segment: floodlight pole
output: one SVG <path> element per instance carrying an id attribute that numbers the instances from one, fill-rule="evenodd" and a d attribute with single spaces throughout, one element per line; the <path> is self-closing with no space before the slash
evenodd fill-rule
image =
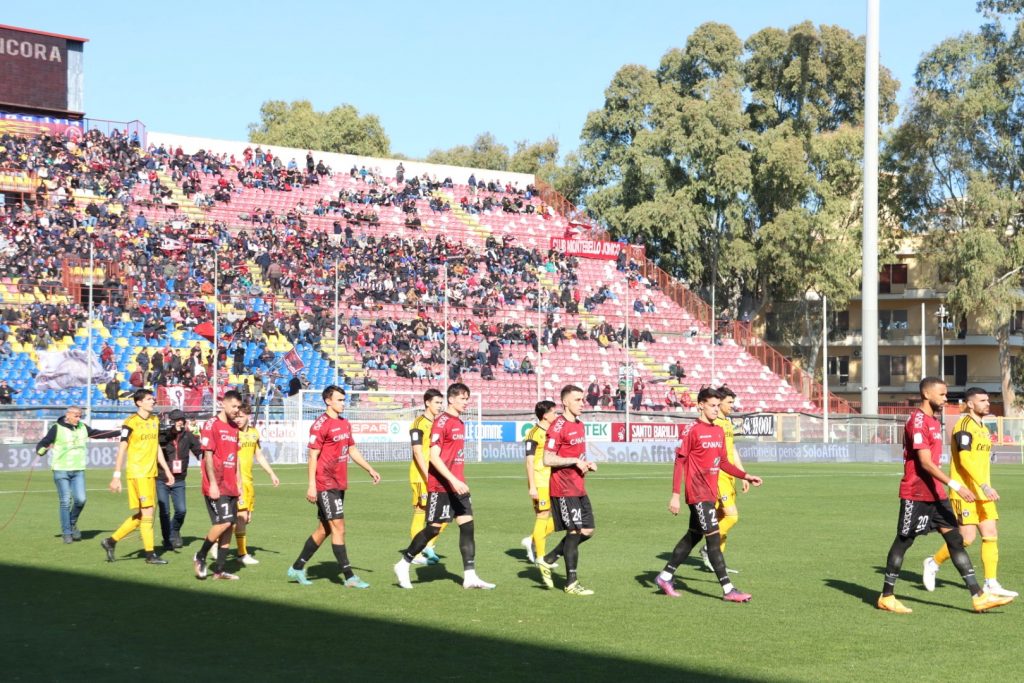
<path id="1" fill-rule="evenodd" d="M 339 355 L 339 282 L 338 259 L 336 255 L 334 265 L 335 282 L 334 285 L 334 335 L 335 347 L 334 370 L 334 385 L 338 387 L 339 377 L 338 359 Z"/>
<path id="2" fill-rule="evenodd" d="M 88 320 L 87 339 L 87 367 L 86 400 L 85 418 L 88 424 L 92 422 L 92 418 L 93 368 L 92 364 L 93 356 L 93 318 L 94 314 L 93 303 L 94 271 L 94 254 L 93 231 L 90 226 L 86 231 L 89 244 Z"/>
<path id="3" fill-rule="evenodd" d="M 217 240 L 215 239 L 213 243 L 214 247 L 214 260 L 215 260 L 213 301 L 214 311 L 213 317 L 214 323 L 214 329 L 212 369 L 212 380 L 211 384 L 212 390 L 212 416 L 216 417 L 217 411 L 218 371 L 219 349 L 218 341 L 219 339 L 219 318 L 218 303 L 219 281 L 219 256 Z"/>
<path id="4" fill-rule="evenodd" d="M 448 304 L 449 296 L 448 269 L 448 263 L 446 255 L 443 259 L 443 278 L 444 296 L 443 311 L 444 333 L 443 339 L 444 369 L 443 373 L 444 377 L 444 389 L 446 397 L 449 384 L 450 371 L 449 364 L 449 347 L 448 338 L 449 316 Z"/>
<path id="5" fill-rule="evenodd" d="M 823 293 L 822 298 L 822 347 L 823 353 L 822 372 L 823 370 L 822 381 L 823 423 L 823 443 L 829 444 L 829 427 L 830 407 L 828 373 L 828 333 L 827 310 L 827 298 Z"/>
<path id="6" fill-rule="evenodd" d="M 863 203 L 862 300 L 862 353 L 861 370 L 862 414 L 875 416 L 878 412 L 878 182 L 879 70 L 879 12 L 880 0 L 867 0 L 867 19 L 865 69 Z"/>
<path id="7" fill-rule="evenodd" d="M 540 278 L 540 269 L 538 269 L 537 276 L 537 309 L 538 313 L 537 326 L 537 361 L 535 369 L 537 402 L 542 401 L 542 388 L 541 373 L 542 361 L 541 350 L 543 326 L 544 318 L 541 303 L 541 299 L 543 288 L 543 284 Z"/>

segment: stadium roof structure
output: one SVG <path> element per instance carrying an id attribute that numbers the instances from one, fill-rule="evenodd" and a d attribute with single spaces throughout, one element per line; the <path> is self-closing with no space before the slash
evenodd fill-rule
<path id="1" fill-rule="evenodd" d="M 90 40 L 86 38 L 62 34 L 8 25 L 0 24 L 0 29 L 5 29 L 28 33 L 43 36 L 60 38 L 77 42 L 87 42 Z"/>

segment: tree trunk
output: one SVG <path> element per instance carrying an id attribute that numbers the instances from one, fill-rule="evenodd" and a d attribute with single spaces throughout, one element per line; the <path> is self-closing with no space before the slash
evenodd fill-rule
<path id="1" fill-rule="evenodd" d="M 1004 412 L 1005 416 L 1020 416 L 1023 412 L 1016 404 L 1016 396 L 1011 369 L 1011 357 L 1009 339 L 1009 323 L 999 326 L 996 332 L 996 337 L 998 344 L 998 349 L 1001 383 Z"/>

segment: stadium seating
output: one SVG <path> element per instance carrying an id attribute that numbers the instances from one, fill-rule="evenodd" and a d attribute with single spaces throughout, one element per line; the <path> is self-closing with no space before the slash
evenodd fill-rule
<path id="1" fill-rule="evenodd" d="M 347 219 L 329 202 L 374 190 L 399 192 L 392 178 L 377 178 L 374 185 L 339 169 L 316 184 L 284 191 L 243 187 L 235 169 L 191 174 L 199 192 L 212 196 L 225 181 L 233 182 L 229 200 L 199 207 L 172 171 L 174 156 L 151 149 L 138 162 L 148 168 L 116 195 L 74 195 L 87 203 L 104 202 L 118 226 L 130 228 L 139 214 L 145 217 L 150 237 L 182 237 L 213 228 L 222 235 L 266 235 L 266 223 L 253 224 L 250 217 L 270 210 L 278 217 L 272 230 L 286 236 L 332 233 L 335 222 L 353 226 L 357 239 L 435 240 L 439 235 L 465 252 L 477 270 L 464 278 L 468 283 L 488 277 L 527 293 L 512 302 L 499 299 L 489 320 L 536 330 L 541 321 L 532 301 L 540 289 L 554 326 L 564 330 L 564 339 L 535 351 L 532 344 L 502 339 L 503 351 L 540 367 L 540 387 L 535 375 L 508 374 L 499 361 L 492 380 L 481 380 L 478 366 L 462 370 L 461 377 L 483 392 L 488 410 L 528 411 L 538 396 L 554 396 L 563 383 L 610 385 L 614 393 L 627 362 L 647 386 L 640 410 L 663 411 L 668 385 L 692 394 L 703 384 L 727 383 L 738 392 L 742 410 L 814 411 L 814 404 L 729 339 L 715 343 L 705 322 L 695 319 L 633 270 L 628 272 L 613 261 L 581 261 L 509 275 L 494 271 L 497 262 L 482 255 L 495 244 L 535 251 L 538 265 L 545 261 L 551 237 L 564 237 L 571 228 L 566 217 L 555 214 L 535 196 L 521 196 L 523 213 L 507 213 L 498 208 L 475 214 L 460 207 L 462 197 L 490 198 L 500 206 L 504 193 L 477 192 L 465 185 L 434 186 L 403 197 L 423 221 L 419 230 L 405 226 L 409 215 L 401 205 L 346 204 L 347 211 L 372 210 L 380 220 L 375 224 Z M 221 384 L 249 382 L 275 364 L 294 345 L 312 389 L 329 383 L 337 372 L 359 387 L 376 384 L 382 392 L 415 391 L 439 380 L 444 366 L 426 362 L 424 378 L 399 377 L 393 370 L 368 369 L 363 348 L 354 347 L 348 321 L 356 288 L 347 285 L 339 293 L 342 334 L 337 345 L 329 325 L 315 344 L 299 343 L 283 331 L 267 334 L 259 342 L 243 340 L 245 373 L 221 375 Z M 124 380 L 135 370 L 137 353 L 165 348 L 187 360 L 194 346 L 207 355 L 211 342 L 183 322 L 161 315 L 159 333 L 144 335 L 142 318 L 125 311 L 114 321 L 94 324 L 93 349 L 98 355 L 105 340 L 113 345 L 116 370 Z M 311 299 L 291 297 L 284 288 L 275 292 L 258 262 L 250 258 L 233 261 L 231 267 L 243 273 L 249 288 L 241 294 L 222 296 L 218 309 L 223 331 L 229 334 L 253 313 L 262 319 L 313 315 Z M 37 391 L 33 380 L 39 355 L 33 344 L 15 341 L 13 325 L 0 328 L 10 334 L 11 352 L 0 360 L 0 372 L 16 390 L 17 404 L 40 405 L 84 401 L 84 389 Z M 197 322 L 210 321 L 214 298 L 185 291 L 179 277 L 161 283 L 121 277 L 121 285 L 132 286 L 137 305 L 157 313 L 195 301 L 201 310 Z M 45 291 L 10 277 L 0 280 L 0 307 L 69 303 L 75 298 L 64 288 Z M 409 321 L 424 317 L 442 326 L 442 307 L 434 304 L 423 311 L 388 301 L 356 312 L 367 327 L 385 319 Z M 485 322 L 471 308 L 482 297 L 470 298 L 464 306 L 451 305 L 448 318 L 462 329 L 448 340 L 451 349 L 473 357 L 479 340 L 466 333 L 473 322 Z M 576 339 L 577 327 L 621 329 L 628 322 L 629 328 L 644 331 L 649 340 L 628 349 L 613 341 L 604 348 L 593 338 Z M 333 305 L 332 265 L 299 250 L 289 267 L 296 276 L 323 268 L 321 304 Z M 576 313 L 558 304 L 562 280 L 577 281 L 581 298 L 589 297 L 604 285 L 611 296 L 587 310 L 581 305 Z M 86 349 L 87 331 L 83 323 L 72 335 L 48 342 L 47 350 Z M 189 276 L 202 281 L 213 278 L 210 268 L 188 258 Z M 444 345 L 435 337 L 418 344 L 425 357 Z M 670 378 L 669 366 L 675 362 L 685 367 L 685 379 Z M 371 265 L 364 282 L 376 282 L 387 273 Z M 93 404 L 107 403 L 102 387 L 93 387 Z M 431 199 L 449 203 L 450 211 L 432 210 Z M 74 265 L 70 279 L 81 283 L 86 273 Z M 438 281 L 425 287 L 437 296 L 443 295 Z M 159 202 L 154 201 L 153 188 L 165 188 Z M 9 217 L 3 230 L 17 231 Z M 634 310 L 636 300 L 642 301 L 644 312 Z"/>

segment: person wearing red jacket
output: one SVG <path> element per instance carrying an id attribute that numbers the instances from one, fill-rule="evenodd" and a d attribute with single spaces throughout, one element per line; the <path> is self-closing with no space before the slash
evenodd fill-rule
<path id="1" fill-rule="evenodd" d="M 685 480 L 685 499 L 690 511 L 688 530 L 675 547 L 669 560 L 656 579 L 657 586 L 669 597 L 681 597 L 673 585 L 674 573 L 699 541 L 704 537 L 710 561 L 723 590 L 723 599 L 730 602 L 749 602 L 751 595 L 740 591 L 731 583 L 721 549 L 721 540 L 715 508 L 719 496 L 718 479 L 720 469 L 757 487 L 763 482 L 761 478 L 747 473 L 731 464 L 727 457 L 724 430 L 713 422 L 718 418 L 722 394 L 714 388 L 705 387 L 698 393 L 698 420 L 687 428 L 677 449 L 673 480 L 673 491 L 669 504 L 669 511 L 674 515 L 679 514 L 681 488 Z"/>

